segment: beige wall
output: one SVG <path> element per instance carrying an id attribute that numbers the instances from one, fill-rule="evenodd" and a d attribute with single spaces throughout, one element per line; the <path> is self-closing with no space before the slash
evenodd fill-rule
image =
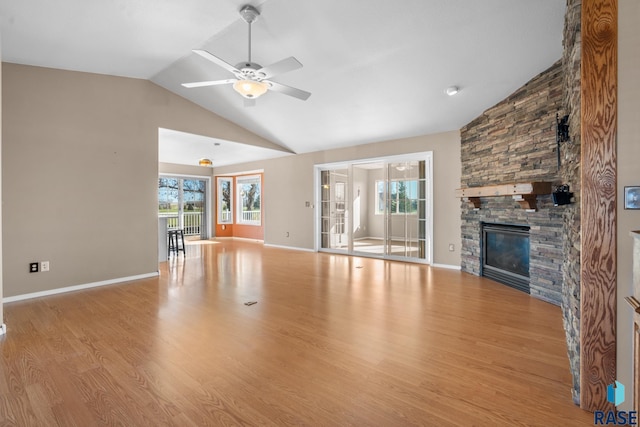
<path id="1" fill-rule="evenodd" d="M 640 3 L 632 0 L 620 0 L 619 5 L 619 67 L 618 106 L 619 110 L 618 125 L 618 233 L 618 288 L 617 292 L 618 304 L 617 335 L 617 379 L 627 386 L 627 391 L 632 389 L 632 314 L 630 306 L 623 299 L 632 294 L 632 240 L 629 234 L 631 230 L 640 230 L 640 210 L 624 210 L 624 186 L 640 185 L 640 168 L 638 164 L 640 157 L 640 84 L 638 78 L 640 71 Z M 618 409 L 631 410 L 631 394 L 627 392 L 627 400 Z"/>
<path id="2" fill-rule="evenodd" d="M 212 177 L 213 170 L 210 167 L 194 166 L 177 164 L 165 163 L 159 163 L 159 174 L 171 174 L 187 176 L 195 176 Z"/>
<path id="3" fill-rule="evenodd" d="M 148 81 L 11 64 L 3 65 L 3 118 L 2 139 L 3 245 L 12 249 L 3 253 L 4 298 L 8 297 L 157 272 L 157 219 L 158 131 L 160 127 L 268 147 L 273 144 Z M 28 262 L 50 260 L 51 272 L 28 274 Z"/>
<path id="4" fill-rule="evenodd" d="M 370 144 L 346 148 L 290 156 L 259 162 L 254 162 L 226 167 L 214 168 L 214 175 L 230 174 L 247 170 L 264 169 L 265 243 L 309 249 L 314 249 L 314 208 L 305 207 L 306 200 L 314 204 L 314 165 L 325 163 L 372 158 L 417 152 L 433 151 L 434 186 L 434 263 L 460 266 L 460 200 L 454 197 L 454 190 L 460 186 L 461 165 L 460 160 L 460 135 L 458 131 L 444 133 Z M 448 243 L 454 243 L 456 252 L 448 252 Z"/>
<path id="5" fill-rule="evenodd" d="M 2 278 L 3 274 L 2 257 L 2 248 L 3 244 L 2 237 L 2 181 L 2 172 L 1 174 L 2 164 L 2 67 L 0 67 L 0 325 L 2 325 L 4 321 L 3 312 L 3 282 Z M 0 53 L 0 64 L 1 62 L 1 51 Z"/>

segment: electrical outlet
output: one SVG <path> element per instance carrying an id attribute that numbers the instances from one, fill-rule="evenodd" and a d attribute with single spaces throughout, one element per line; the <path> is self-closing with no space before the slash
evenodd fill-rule
<path id="1" fill-rule="evenodd" d="M 454 244 L 449 244 L 449 251 L 453 252 L 454 250 L 455 252 L 455 248 Z"/>
<path id="2" fill-rule="evenodd" d="M 39 270 L 39 263 L 37 262 L 31 262 L 29 265 L 29 272 L 32 273 L 37 273 Z"/>
<path id="3" fill-rule="evenodd" d="M 42 261 L 40 265 L 40 270 L 43 272 L 48 272 L 50 268 L 49 261 Z"/>

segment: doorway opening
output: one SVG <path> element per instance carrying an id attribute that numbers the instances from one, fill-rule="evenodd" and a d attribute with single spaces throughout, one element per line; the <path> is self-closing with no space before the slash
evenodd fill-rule
<path id="1" fill-rule="evenodd" d="M 316 166 L 316 200 L 317 210 L 316 229 L 316 249 L 320 251 L 430 263 L 432 259 L 432 181 L 431 152 L 406 155 Z"/>

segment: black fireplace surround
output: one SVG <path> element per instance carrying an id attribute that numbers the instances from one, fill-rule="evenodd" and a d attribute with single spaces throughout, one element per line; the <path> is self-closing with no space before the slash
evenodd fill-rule
<path id="1" fill-rule="evenodd" d="M 527 293 L 530 293 L 529 258 L 530 246 L 529 235 L 530 227 L 518 225 L 483 223 L 481 225 L 482 231 L 481 244 L 482 250 L 481 275 Z"/>

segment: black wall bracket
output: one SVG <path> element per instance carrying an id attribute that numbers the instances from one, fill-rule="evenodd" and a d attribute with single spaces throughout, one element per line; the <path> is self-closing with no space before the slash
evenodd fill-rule
<path id="1" fill-rule="evenodd" d="M 572 203 L 573 194 L 570 190 L 570 186 L 565 184 L 560 186 L 556 187 L 552 194 L 552 198 L 553 200 L 554 206 L 566 205 Z"/>
<path id="2" fill-rule="evenodd" d="M 557 158 L 558 170 L 561 164 L 560 143 L 569 141 L 569 125 L 568 121 L 569 119 L 569 115 L 566 115 L 561 118 L 559 116 L 556 112 L 556 131 L 557 153 Z"/>

